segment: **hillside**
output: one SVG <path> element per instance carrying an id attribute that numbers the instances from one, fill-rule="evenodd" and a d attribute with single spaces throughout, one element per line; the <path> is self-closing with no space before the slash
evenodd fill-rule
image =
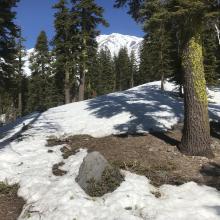
<path id="1" fill-rule="evenodd" d="M 71 220 L 100 219 L 136 220 L 140 219 L 153 220 L 169 219 L 182 220 L 216 220 L 220 217 L 216 207 L 220 206 L 219 192 L 213 188 L 205 186 L 200 186 L 192 182 L 179 186 L 164 185 L 158 188 L 150 184 L 149 180 L 144 176 L 140 176 L 124 170 L 125 180 L 117 190 L 100 198 L 91 198 L 83 191 L 75 181 L 79 167 L 87 153 L 87 149 L 82 149 L 76 154 L 64 159 L 60 150 L 65 144 L 54 146 L 50 152 L 47 146 L 47 139 L 52 137 L 67 137 L 71 135 L 90 135 L 94 137 L 102 137 L 114 134 L 128 133 L 132 134 L 170 129 L 174 124 L 183 119 L 183 104 L 181 99 L 176 98 L 174 85 L 167 82 L 165 94 L 160 91 L 160 82 L 153 82 L 122 92 L 114 93 L 89 100 L 53 108 L 43 113 L 34 113 L 4 127 L 0 128 L 1 137 L 0 142 L 0 181 L 6 181 L 10 184 L 16 183 L 20 185 L 19 193 L 27 202 L 19 219 L 38 220 L 40 215 L 41 220 L 56 220 L 60 219 Z M 209 108 L 211 118 L 216 119 L 220 118 L 219 98 L 220 92 L 218 88 L 210 90 L 211 102 Z M 63 168 L 67 173 L 63 176 L 54 176 L 52 172 L 53 165 L 62 162 L 64 162 Z M 162 196 L 158 198 L 154 196 L 154 191 L 159 191 Z"/>

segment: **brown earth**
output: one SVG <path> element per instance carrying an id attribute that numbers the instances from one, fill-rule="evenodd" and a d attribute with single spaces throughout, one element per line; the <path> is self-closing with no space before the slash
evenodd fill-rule
<path id="1" fill-rule="evenodd" d="M 200 184 L 203 184 L 214 187 L 220 190 L 220 141 L 217 137 L 212 137 L 212 149 L 215 155 L 215 159 L 210 159 L 203 157 L 199 157 L 185 156 L 178 151 L 177 145 L 181 139 L 181 130 L 177 127 L 175 130 L 164 133 L 154 133 L 142 135 L 131 135 L 111 136 L 100 138 L 94 138 L 86 135 L 69 137 L 62 140 L 54 139 L 52 138 L 48 140 L 48 146 L 51 146 L 59 144 L 65 144 L 65 146 L 61 149 L 63 153 L 63 158 L 67 158 L 71 155 L 75 154 L 80 148 L 85 148 L 89 151 L 99 151 L 112 164 L 120 168 L 148 177 L 155 186 L 159 186 L 163 184 L 170 184 L 179 185 L 190 181 L 194 181 Z"/>
<path id="2" fill-rule="evenodd" d="M 18 185 L 9 186 L 4 184 L 5 183 L 0 183 L 0 219 L 3 220 L 16 220 L 19 216 L 25 203 L 23 199 L 17 196 L 18 186 Z"/>
<path id="3" fill-rule="evenodd" d="M 130 135 L 126 134 L 119 136 L 111 136 L 100 138 L 94 138 L 86 135 L 82 135 L 59 139 L 51 138 L 48 141 L 48 147 L 51 147 L 55 145 L 65 144 L 65 147 L 61 148 L 64 159 L 74 154 L 81 148 L 85 148 L 89 151 L 98 151 L 105 156 L 110 163 L 120 168 L 148 177 L 155 186 L 159 186 L 163 184 L 170 184 L 179 185 L 187 182 L 192 181 L 214 187 L 220 190 L 220 125 L 215 123 L 211 124 L 212 142 L 212 148 L 215 155 L 215 159 L 209 159 L 202 157 L 192 157 L 181 154 L 178 150 L 177 146 L 181 138 L 181 125 L 176 126 L 174 130 L 164 133 L 156 133 L 137 135 Z M 17 196 L 18 185 L 9 186 L 2 183 L 0 183 L 0 220 L 16 220 L 19 216 L 25 203 L 23 199 Z M 53 165 L 53 170 L 54 175 L 65 175 L 66 171 L 62 170 L 63 162 Z M 47 153 L 53 153 L 52 147 Z"/>

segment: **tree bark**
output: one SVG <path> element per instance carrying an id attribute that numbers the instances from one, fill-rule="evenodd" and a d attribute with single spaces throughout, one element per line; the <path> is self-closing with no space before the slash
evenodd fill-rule
<path id="1" fill-rule="evenodd" d="M 131 84 L 130 85 L 132 89 L 134 86 L 134 72 L 132 67 L 131 74 Z"/>
<path id="2" fill-rule="evenodd" d="M 83 71 L 80 78 L 79 93 L 79 101 L 83 101 L 84 100 L 85 86 L 85 70 L 81 70 Z"/>
<path id="3" fill-rule="evenodd" d="M 3 114 L 3 108 L 2 105 L 3 107 L 2 102 L 2 97 L 0 93 L 0 114 Z"/>
<path id="4" fill-rule="evenodd" d="M 161 77 L 161 91 L 164 91 L 164 79 L 165 81 L 164 76 L 164 72 Z"/>
<path id="5" fill-rule="evenodd" d="M 205 80 L 204 71 L 202 49 L 202 45 L 200 31 L 191 36 L 185 45 L 183 52 L 182 58 L 182 62 L 184 73 L 184 125 L 183 134 L 181 142 L 179 146 L 180 151 L 188 155 L 199 156 L 214 157 L 210 145 L 211 144 L 210 131 L 209 119 L 208 112 L 208 102 L 206 88 L 206 84 Z"/>
<path id="6" fill-rule="evenodd" d="M 82 59 L 82 67 L 80 77 L 79 93 L 79 101 L 83 101 L 84 100 L 85 88 L 85 84 L 86 70 L 87 72 L 86 67 L 87 52 L 86 50 L 87 42 L 85 37 L 83 40 L 83 44 Z"/>
<path id="7" fill-rule="evenodd" d="M 70 77 L 69 70 L 67 65 L 66 63 L 65 72 L 65 89 L 64 87 L 65 93 L 65 104 L 69 104 L 71 102 L 70 93 Z"/>
<path id="8" fill-rule="evenodd" d="M 22 101 L 22 92 L 19 92 L 18 97 L 18 113 L 19 117 L 21 117 L 23 112 Z"/>

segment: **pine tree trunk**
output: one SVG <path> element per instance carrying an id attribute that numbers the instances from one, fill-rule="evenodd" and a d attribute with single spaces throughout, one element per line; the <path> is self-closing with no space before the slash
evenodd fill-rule
<path id="1" fill-rule="evenodd" d="M 131 88 L 135 87 L 134 86 L 134 74 L 132 69 L 131 78 Z"/>
<path id="2" fill-rule="evenodd" d="M 208 105 L 205 79 L 203 62 L 202 47 L 200 32 L 196 32 L 187 42 L 183 51 L 182 59 L 182 63 L 184 71 L 184 125 L 183 134 L 181 142 L 179 146 L 180 151 L 188 155 L 201 156 L 212 157 L 213 155 L 210 146 L 211 142 L 210 135 L 210 129 L 208 111 Z"/>
<path id="3" fill-rule="evenodd" d="M 85 89 L 85 85 L 86 69 L 86 61 L 87 57 L 86 44 L 87 46 L 86 38 L 84 38 L 83 41 L 83 46 L 84 50 L 82 52 L 82 68 L 80 76 L 79 94 L 79 101 L 83 101 L 84 99 Z"/>
<path id="4" fill-rule="evenodd" d="M 70 97 L 70 77 L 68 68 L 66 65 L 65 70 L 65 89 L 64 87 L 65 93 L 65 104 L 67 104 L 71 102 Z"/>
<path id="5" fill-rule="evenodd" d="M 163 55 L 163 49 L 164 45 L 163 47 L 163 42 L 161 42 L 160 47 L 160 59 L 162 72 L 161 77 L 161 91 L 164 91 L 164 77 L 165 79 L 164 73 L 164 69 L 163 58 L 164 60 Z M 160 34 L 164 35 L 163 29 L 164 30 L 162 22 L 160 28 L 162 31 L 162 33 Z"/>
<path id="6" fill-rule="evenodd" d="M 21 117 L 23 112 L 22 99 L 22 94 L 23 93 L 19 92 L 18 97 L 18 113 L 19 117 Z"/>
<path id="7" fill-rule="evenodd" d="M 161 91 L 164 91 L 164 74 L 162 74 L 161 79 Z"/>
<path id="8" fill-rule="evenodd" d="M 83 101 L 84 100 L 85 86 L 85 72 L 84 71 L 86 70 L 83 70 L 82 76 L 80 78 L 79 93 L 79 101 Z"/>
<path id="9" fill-rule="evenodd" d="M 2 99 L 1 93 L 0 95 L 0 114 L 3 114 Z"/>

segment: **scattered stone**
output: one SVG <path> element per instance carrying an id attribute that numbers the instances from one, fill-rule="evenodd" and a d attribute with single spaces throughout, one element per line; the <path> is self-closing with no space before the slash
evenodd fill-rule
<path id="1" fill-rule="evenodd" d="M 151 191 L 151 192 L 156 198 L 160 198 L 161 197 L 161 193 L 158 191 Z"/>
<path id="2" fill-rule="evenodd" d="M 64 164 L 64 162 L 59 162 L 61 163 L 55 164 L 53 165 L 52 172 L 55 176 L 62 176 L 66 174 L 68 172 L 59 168 L 62 167 Z"/>
<path id="3" fill-rule="evenodd" d="M 98 152 L 91 152 L 85 157 L 81 166 L 80 165 L 79 173 L 76 179 L 77 182 L 85 192 L 89 195 L 94 197 L 101 196 L 109 192 L 113 192 L 121 183 L 123 180 L 123 176 L 121 175 L 119 170 L 110 165 L 106 159 Z"/>
<path id="4" fill-rule="evenodd" d="M 22 166 L 23 164 L 23 162 L 22 162 L 18 164 L 18 166 Z"/>
<path id="5" fill-rule="evenodd" d="M 132 207 L 125 207 L 125 210 L 132 210 Z"/>

